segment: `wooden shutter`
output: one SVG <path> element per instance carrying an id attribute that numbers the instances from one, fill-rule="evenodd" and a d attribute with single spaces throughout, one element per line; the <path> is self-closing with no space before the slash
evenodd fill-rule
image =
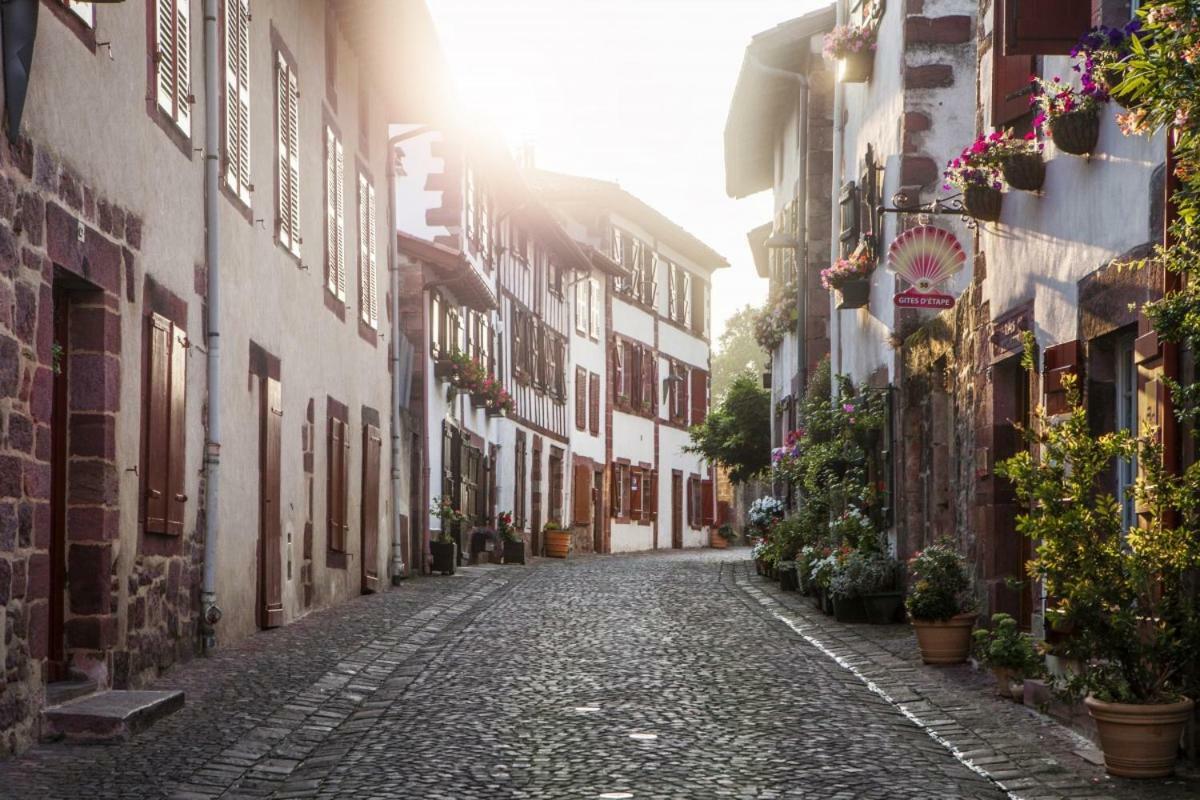
<path id="1" fill-rule="evenodd" d="M 290 250 L 291 246 L 291 194 L 289 186 L 291 172 L 289 154 L 289 143 L 290 139 L 288 128 L 290 122 L 289 103 L 289 81 L 287 64 L 282 54 L 276 53 L 277 130 L 277 200 L 278 206 L 277 235 L 281 243 Z"/>
<path id="2" fill-rule="evenodd" d="M 589 325 L 588 334 L 594 338 L 599 338 L 601 321 L 600 310 L 600 283 L 598 279 L 594 278 L 588 279 L 589 289 L 589 300 L 590 304 Z"/>
<path id="3" fill-rule="evenodd" d="M 250 204 L 250 192 L 249 33 L 249 0 L 225 0 L 225 78 L 226 82 L 225 157 L 226 184 L 243 202 Z"/>
<path id="4" fill-rule="evenodd" d="M 692 331 L 698 335 L 703 336 L 705 331 L 705 318 L 704 309 L 706 308 L 705 295 L 707 284 L 703 279 L 696 279 L 691 281 L 692 296 L 691 309 L 692 316 L 691 321 Z"/>
<path id="5" fill-rule="evenodd" d="M 184 133 L 190 134 L 190 0 L 156 0 L 155 17 L 155 47 L 156 97 L 158 107 L 171 118 Z"/>
<path id="6" fill-rule="evenodd" d="M 623 343 L 619 340 L 614 339 L 611 348 L 613 363 L 613 384 L 614 400 L 620 400 L 623 398 L 624 382 L 624 354 Z"/>
<path id="7" fill-rule="evenodd" d="M 575 328 L 577 332 L 584 335 L 588 333 L 590 324 L 589 315 L 589 281 L 581 280 L 575 284 Z"/>
<path id="8" fill-rule="evenodd" d="M 1030 109 L 1029 103 L 1031 84 L 1031 78 L 1034 68 L 1034 57 L 1026 55 L 1004 56 L 994 49 L 993 54 L 992 123 L 994 127 L 1001 127 L 1029 113 Z"/>
<path id="9" fill-rule="evenodd" d="M 646 470 L 644 473 L 644 504 L 648 509 L 649 519 L 654 522 L 657 518 L 658 496 L 658 483 L 656 470 Z"/>
<path id="10" fill-rule="evenodd" d="M 301 244 L 300 221 L 299 151 L 298 88 L 295 71 L 289 67 L 287 71 L 288 83 L 288 150 L 289 164 L 290 220 L 291 229 L 290 233 L 291 251 L 299 257 Z"/>
<path id="11" fill-rule="evenodd" d="M 360 319 L 370 325 L 370 285 L 369 252 L 371 236 L 368 221 L 368 182 L 365 176 L 360 172 L 358 176 L 358 229 L 359 233 L 358 250 L 359 295 Z"/>
<path id="12" fill-rule="evenodd" d="M 677 318 L 677 292 L 676 287 L 678 279 L 677 272 L 677 266 L 673 263 L 668 263 L 667 267 L 668 281 L 668 318 L 674 320 Z"/>
<path id="13" fill-rule="evenodd" d="M 600 376 L 595 373 L 590 373 L 588 382 L 589 418 L 590 425 L 589 430 L 592 435 L 599 435 L 600 413 Z"/>
<path id="14" fill-rule="evenodd" d="M 685 270 L 681 270 L 681 302 L 682 308 L 680 322 L 685 326 L 690 326 L 692 323 L 692 278 L 690 273 Z"/>
<path id="15" fill-rule="evenodd" d="M 573 468 L 573 518 L 576 525 L 588 525 L 591 521 L 591 471 L 589 465 L 577 463 Z"/>
<path id="16" fill-rule="evenodd" d="M 344 210 L 344 158 L 343 145 L 332 127 L 326 126 L 326 247 L 327 289 L 340 300 L 345 301 L 345 271 Z"/>
<path id="17" fill-rule="evenodd" d="M 575 404 L 576 426 L 577 430 L 585 430 L 587 426 L 587 412 L 588 392 L 587 371 L 581 367 L 576 367 L 575 382 Z"/>
<path id="18" fill-rule="evenodd" d="M 147 386 L 146 433 L 147 446 L 145 470 L 145 531 L 155 533 L 167 533 L 170 459 L 170 413 L 172 330 L 173 326 L 170 321 L 156 314 L 150 318 Z"/>
<path id="19" fill-rule="evenodd" d="M 378 555 L 379 525 L 380 475 L 382 440 L 379 428 L 373 425 L 365 425 L 363 432 L 362 518 L 361 522 L 362 550 L 361 568 L 362 588 L 363 593 L 378 591 L 379 585 Z"/>
<path id="20" fill-rule="evenodd" d="M 705 420 L 707 409 L 707 380 L 708 376 L 706 371 L 697 369 L 691 369 L 691 416 L 690 425 L 699 425 Z"/>
<path id="21" fill-rule="evenodd" d="M 642 492 L 643 488 L 642 481 L 643 474 L 641 469 L 637 467 L 629 467 L 629 500 L 628 505 L 630 517 L 636 520 L 640 519 L 642 514 Z"/>
<path id="22" fill-rule="evenodd" d="M 657 417 L 659 413 L 659 399 L 658 395 L 660 382 L 659 379 L 659 359 L 656 353 L 651 360 L 650 408 L 654 416 Z"/>
<path id="23" fill-rule="evenodd" d="M 621 495 L 621 465 L 614 462 L 610 466 L 610 515 L 614 517 L 620 517 Z"/>
<path id="24" fill-rule="evenodd" d="M 329 417 L 329 458 L 327 482 L 328 492 L 327 506 L 328 530 L 328 549 L 339 552 L 345 552 L 345 535 L 348 527 L 346 511 L 347 496 L 346 487 L 346 464 L 349 445 L 346 435 L 346 423 L 334 417 Z"/>
<path id="25" fill-rule="evenodd" d="M 1047 414 L 1052 415 L 1064 413 L 1068 410 L 1067 396 L 1063 380 L 1066 375 L 1079 376 L 1082 363 L 1082 344 L 1079 339 L 1046 348 L 1044 356 L 1044 370 L 1043 383 L 1045 395 L 1045 406 Z M 1076 388 L 1081 388 L 1078 382 Z"/>
<path id="26" fill-rule="evenodd" d="M 184 515 L 187 498 L 185 491 L 186 472 L 185 465 L 186 421 L 186 362 L 187 338 L 183 329 L 172 325 L 170 340 L 169 429 L 169 470 L 167 490 L 167 534 L 182 535 L 184 531 Z"/>
<path id="27" fill-rule="evenodd" d="M 714 511 L 713 480 L 703 480 L 701 483 L 701 516 L 703 525 L 712 525 L 714 522 Z"/>
<path id="28" fill-rule="evenodd" d="M 687 524 L 691 527 L 695 527 L 697 523 L 694 512 L 695 508 L 694 500 L 695 498 L 695 480 L 689 476 L 687 483 L 686 491 L 687 509 Z"/>
<path id="29" fill-rule="evenodd" d="M 1001 0 L 1001 7 L 1004 31 L 1003 42 L 1004 55 L 1067 55 L 1092 25 L 1092 0 Z"/>
<path id="30" fill-rule="evenodd" d="M 280 381 L 266 377 L 262 382 L 261 485 L 261 523 L 259 563 L 261 609 L 260 624 L 265 628 L 278 626 L 283 622 L 282 597 L 281 510 L 280 499 L 281 426 L 282 416 Z"/>

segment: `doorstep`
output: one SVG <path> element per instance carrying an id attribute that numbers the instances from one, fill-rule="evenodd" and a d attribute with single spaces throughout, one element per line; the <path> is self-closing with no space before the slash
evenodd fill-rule
<path id="1" fill-rule="evenodd" d="M 861 680 L 972 769 L 989 778 L 1013 798 L 1032 800 L 1066 797 L 1093 800 L 1182 800 L 1200 798 L 1200 772 L 1181 761 L 1172 779 L 1140 781 L 1112 778 L 1095 761 L 1095 744 L 1033 708 L 995 696 L 992 674 L 966 665 L 934 667 L 923 664 L 910 626 L 839 623 L 814 608 L 809 598 L 797 592 L 781 591 L 777 582 L 755 575 L 752 562 L 745 562 L 728 571 L 728 581 L 762 611 L 789 626 L 800 637 Z"/>
<path id="2" fill-rule="evenodd" d="M 182 708 L 185 702 L 183 690 L 156 691 L 144 690 L 112 690 L 89 695 L 45 708 L 42 712 L 42 726 L 41 737 L 43 741 L 65 740 L 74 743 L 103 743 L 126 740 Z"/>

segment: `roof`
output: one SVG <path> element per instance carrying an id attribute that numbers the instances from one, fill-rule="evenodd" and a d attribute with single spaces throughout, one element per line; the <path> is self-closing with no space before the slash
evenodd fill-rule
<path id="1" fill-rule="evenodd" d="M 766 246 L 766 241 L 773 231 L 773 222 L 768 222 L 749 231 L 747 237 L 754 261 L 757 274 L 764 279 L 770 277 L 769 258 L 769 252 Z"/>
<path id="2" fill-rule="evenodd" d="M 398 251 L 429 266 L 434 274 L 434 280 L 427 282 L 424 288 L 446 286 L 460 302 L 477 311 L 486 311 L 499 307 L 495 295 L 484 280 L 467 260 L 461 251 L 435 242 L 401 232 L 396 232 Z"/>
<path id="3" fill-rule="evenodd" d="M 454 97 L 447 67 L 434 24 L 424 0 L 331 0 L 340 30 L 363 63 L 367 75 L 376 76 L 375 87 L 383 97 L 388 121 L 394 123 L 433 123 L 442 121 L 453 113 Z"/>
<path id="4" fill-rule="evenodd" d="M 774 180 L 775 139 L 783 118 L 794 109 L 801 81 L 776 71 L 804 73 L 809 67 L 811 57 L 810 38 L 831 30 L 835 22 L 835 8 L 830 5 L 755 35 L 747 46 L 731 102 L 724 133 L 726 180 L 726 192 L 731 197 L 738 198 L 771 188 Z"/>
<path id="5" fill-rule="evenodd" d="M 528 180 L 548 203 L 554 204 L 565 201 L 579 200 L 593 203 L 607 211 L 615 211 L 644 227 L 661 242 L 667 245 L 704 270 L 711 271 L 730 266 L 725 258 L 653 207 L 633 195 L 614 182 L 541 170 L 525 170 Z"/>

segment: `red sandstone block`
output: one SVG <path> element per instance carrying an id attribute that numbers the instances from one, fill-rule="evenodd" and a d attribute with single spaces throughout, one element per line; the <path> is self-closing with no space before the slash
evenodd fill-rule
<path id="1" fill-rule="evenodd" d="M 931 64 L 905 68 L 905 89 L 925 89 L 944 88 L 954 85 L 953 67 L 946 64 Z"/>
<path id="2" fill-rule="evenodd" d="M 89 227 L 86 231 L 85 247 L 87 255 L 85 274 L 89 279 L 106 290 L 114 294 L 120 294 L 123 269 L 122 249 L 97 231 Z"/>
<path id="3" fill-rule="evenodd" d="M 910 16 L 905 19 L 905 40 L 907 45 L 918 44 L 964 44 L 972 39 L 972 17 L 964 15 L 951 15 L 939 17 Z"/>
<path id="4" fill-rule="evenodd" d="M 926 186 L 938 179 L 941 174 L 937 164 L 931 157 L 923 156 L 903 155 L 901 165 L 901 184 Z"/>
<path id="5" fill-rule="evenodd" d="M 34 553 L 28 557 L 28 581 L 26 590 L 27 598 L 31 601 L 49 597 L 50 569 L 49 555 L 45 553 Z"/>
<path id="6" fill-rule="evenodd" d="M 36 499 L 50 499 L 51 470 L 49 463 L 27 459 L 23 467 L 23 480 L 25 497 Z"/>
<path id="7" fill-rule="evenodd" d="M 101 351 L 116 355 L 120 355 L 121 341 L 120 318 L 118 314 L 101 307 L 92 307 L 77 308 L 71 315 L 71 339 L 73 349 L 83 351 Z"/>
<path id="8" fill-rule="evenodd" d="M 101 505 L 116 506 L 118 502 L 119 490 L 116 468 L 113 464 L 94 460 L 73 460 L 69 466 L 68 479 L 68 500 L 71 505 Z"/>
<path id="9" fill-rule="evenodd" d="M 72 543 L 69 548 L 68 557 L 68 570 L 70 577 L 70 609 L 73 614 L 101 614 L 109 611 L 110 578 L 112 563 L 111 545 L 107 544 L 96 545 Z"/>
<path id="10" fill-rule="evenodd" d="M 0 499 L 17 498 L 21 496 L 21 479 L 24 459 L 18 456 L 6 455 L 0 455 Z"/>
<path id="11" fill-rule="evenodd" d="M 112 645 L 115 641 L 116 621 L 112 616 L 88 616 L 84 617 L 74 617 L 66 622 L 66 636 L 68 645 L 72 648 L 84 648 L 102 650 Z"/>
<path id="12" fill-rule="evenodd" d="M 88 411 L 119 411 L 120 360 L 112 355 L 101 354 L 77 353 L 70 356 L 70 388 L 71 406 L 73 410 Z"/>
<path id="13" fill-rule="evenodd" d="M 98 506 L 73 506 L 67 510 L 67 535 L 70 542 L 107 542 L 117 538 L 119 531 L 119 511 L 115 509 L 108 509 Z"/>
<path id="14" fill-rule="evenodd" d="M 70 447 L 72 456 L 91 457 L 112 460 L 115 456 L 115 417 L 106 414 L 92 413 L 76 413 L 71 415 L 69 426 L 70 430 Z"/>
<path id="15" fill-rule="evenodd" d="M 46 658 L 48 649 L 49 604 L 45 602 L 34 602 L 27 606 L 28 645 L 31 659 L 36 660 Z"/>

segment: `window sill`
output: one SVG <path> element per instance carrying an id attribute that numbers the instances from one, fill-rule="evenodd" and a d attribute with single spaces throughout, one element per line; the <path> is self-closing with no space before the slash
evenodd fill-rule
<path id="1" fill-rule="evenodd" d="M 324 301 L 326 308 L 332 312 L 340 321 L 345 322 L 346 316 L 346 305 L 344 301 L 336 296 L 326 284 L 323 290 Z"/>
<path id="2" fill-rule="evenodd" d="M 252 207 L 239 195 L 230 188 L 224 179 L 220 179 L 220 190 L 233 207 L 235 212 L 245 220 L 252 227 L 254 223 Z"/>

